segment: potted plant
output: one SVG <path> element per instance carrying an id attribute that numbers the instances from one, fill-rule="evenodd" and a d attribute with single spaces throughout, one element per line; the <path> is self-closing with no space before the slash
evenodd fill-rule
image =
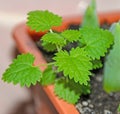
<path id="1" fill-rule="evenodd" d="M 30 87 L 31 85 L 35 85 L 39 82 L 41 84 L 43 89 L 50 99 L 59 113 L 62 114 L 77 114 L 79 113 L 73 104 L 75 104 L 78 100 L 82 94 L 86 94 L 90 93 L 90 79 L 92 74 L 92 70 L 102 67 L 101 57 L 104 57 L 108 50 L 111 46 L 113 44 L 114 38 L 112 34 L 109 30 L 106 30 L 99 28 L 99 24 L 97 18 L 96 11 L 94 13 L 95 5 L 93 0 L 91 5 L 86 12 L 84 21 L 81 28 L 77 30 L 71 30 L 67 29 L 70 24 L 80 24 L 82 18 L 78 17 L 64 18 L 62 23 L 61 17 L 47 10 L 43 11 L 32 11 L 28 13 L 27 27 L 24 23 L 16 27 L 14 31 L 14 38 L 17 44 L 19 51 L 24 54 L 19 55 L 5 72 L 2 79 L 8 83 L 12 82 L 16 84 L 20 83 L 21 86 L 25 86 Z M 49 60 L 49 63 L 46 63 L 46 61 L 34 42 L 38 39 L 38 35 L 40 38 L 40 45 L 44 48 L 42 49 L 47 51 L 52 53 L 52 59 Z M 100 22 L 102 23 L 106 21 L 110 24 L 114 21 L 118 20 L 120 18 L 117 14 L 113 13 L 114 14 L 107 14 L 99 15 Z M 33 31 L 29 31 L 28 26 L 33 30 L 40 33 L 36 33 Z M 91 13 L 94 18 L 90 18 Z M 91 25 L 91 21 L 95 21 L 92 23 Z M 54 27 L 58 25 L 60 27 Z"/>

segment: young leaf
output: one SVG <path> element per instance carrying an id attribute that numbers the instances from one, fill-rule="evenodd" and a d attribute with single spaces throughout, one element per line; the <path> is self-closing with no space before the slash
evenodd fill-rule
<path id="1" fill-rule="evenodd" d="M 105 56 L 105 54 L 107 51 L 107 50 L 113 42 L 114 37 L 113 36 L 108 30 L 104 30 L 99 28 L 83 27 L 85 28 L 81 28 L 80 31 L 82 38 L 81 36 L 80 42 L 85 45 L 84 50 L 88 52 L 88 56 L 90 56 L 93 60 L 98 59 L 100 59 L 101 56 Z"/>
<path id="2" fill-rule="evenodd" d="M 13 82 L 13 84 L 18 84 L 19 82 L 21 86 L 25 86 L 25 84 L 28 88 L 32 83 L 34 85 L 38 82 L 36 81 L 40 81 L 41 77 L 41 72 L 39 68 L 40 67 L 37 67 L 33 66 L 34 59 L 33 55 L 29 54 L 21 54 L 23 55 L 18 55 L 17 60 L 16 58 L 13 62 L 5 72 L 3 75 L 2 79 L 7 82 L 9 82 L 7 83 Z"/>
<path id="3" fill-rule="evenodd" d="M 42 45 L 44 49 L 48 52 L 52 52 L 56 50 L 56 45 L 54 44 L 49 43 L 45 42 L 42 42 Z"/>
<path id="4" fill-rule="evenodd" d="M 79 40 L 80 36 L 80 32 L 77 30 L 66 30 L 61 33 L 61 34 L 64 38 L 70 42 L 73 42 Z"/>
<path id="5" fill-rule="evenodd" d="M 55 94 L 59 96 L 59 98 L 61 98 L 70 103 L 75 104 L 78 100 L 80 96 L 81 93 L 77 93 L 76 94 L 75 89 L 72 89 L 71 91 L 70 86 L 67 85 L 64 81 L 64 80 L 61 81 L 57 81 L 59 82 L 55 83 L 55 89 L 54 87 Z M 79 90 L 79 87 L 78 88 Z"/>
<path id="6" fill-rule="evenodd" d="M 35 32 L 43 31 L 51 29 L 51 27 L 56 26 L 60 26 L 62 22 L 62 18 L 60 16 L 53 14 L 53 13 L 46 10 L 45 11 L 37 10 L 36 11 L 32 11 L 28 13 L 27 24 L 31 29 L 37 31 Z"/>
<path id="7" fill-rule="evenodd" d="M 55 83 L 55 89 L 54 87 L 55 94 L 59 96 L 59 98 L 61 98 L 70 103 L 75 104 L 78 100 L 79 99 L 81 94 L 84 93 L 82 94 L 86 94 L 90 93 L 90 86 L 81 85 L 78 83 L 76 83 L 72 80 L 64 81 L 66 80 L 61 79 L 59 80 Z"/>
<path id="8" fill-rule="evenodd" d="M 106 56 L 106 60 L 104 70 L 104 78 L 103 85 L 106 92 L 115 92 L 120 91 L 120 62 L 119 64 L 120 60 L 120 23 L 116 23 L 112 25 L 111 29 L 110 29 L 113 34 L 115 38 L 115 41 L 113 47 L 110 51 L 107 57 Z"/>
<path id="9" fill-rule="evenodd" d="M 120 49 L 120 47 L 118 46 L 120 43 L 120 37 L 119 39 L 120 33 L 120 22 L 116 23 L 113 23 L 110 28 L 110 33 L 111 31 L 114 37 L 114 46 L 115 48 Z M 116 46 L 117 46 L 118 47 L 116 47 Z"/>
<path id="10" fill-rule="evenodd" d="M 97 69 L 102 67 L 103 66 L 101 60 L 98 60 L 96 59 L 92 61 L 93 67 L 93 69 Z"/>
<path id="11" fill-rule="evenodd" d="M 48 33 L 46 34 L 42 37 L 42 41 L 48 44 L 49 43 L 50 45 L 50 43 L 54 45 L 58 45 L 62 47 L 63 46 L 66 44 L 66 39 L 65 41 L 64 37 L 59 34 L 55 33 Z"/>
<path id="12" fill-rule="evenodd" d="M 52 69 L 52 67 L 48 67 L 43 73 L 43 75 L 41 79 L 41 82 L 39 82 L 43 85 L 48 85 L 54 83 L 56 76 Z"/>
<path id="13" fill-rule="evenodd" d="M 96 9 L 96 0 L 91 0 L 91 4 L 88 6 L 86 10 L 83 18 L 82 27 L 90 27 L 88 26 L 93 27 L 99 27 L 99 23 Z"/>
<path id="14" fill-rule="evenodd" d="M 61 51 L 55 54 L 57 55 L 53 58 L 55 60 L 55 64 L 58 68 L 58 71 L 63 71 L 64 75 L 64 76 L 68 76 L 71 78 L 69 79 L 74 79 L 75 82 L 80 82 L 78 83 L 83 84 L 87 85 L 87 81 L 89 80 L 89 75 L 91 75 L 90 71 L 88 71 L 92 69 L 92 65 L 90 61 L 90 59 L 87 55 L 87 53 L 83 50 L 85 49 L 78 48 L 74 49 L 73 47 L 72 50 L 71 49 L 70 54 L 66 51 Z"/>

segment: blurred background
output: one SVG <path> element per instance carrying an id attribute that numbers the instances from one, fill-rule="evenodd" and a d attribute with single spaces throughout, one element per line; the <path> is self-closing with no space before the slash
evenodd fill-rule
<path id="1" fill-rule="evenodd" d="M 17 24 L 26 20 L 27 15 L 26 15 L 28 11 L 39 9 L 47 9 L 62 16 L 78 15 L 82 15 L 90 0 L 0 0 L 0 77 L 1 78 L 4 71 L 11 62 L 14 57 L 16 57 L 17 53 L 18 53 L 16 49 L 15 44 L 12 38 L 12 31 L 13 29 L 16 25 Z M 19 110 L 22 108 L 22 104 L 24 104 L 28 106 L 28 114 L 34 114 L 34 113 L 31 107 L 32 107 L 32 103 L 30 93 L 26 88 L 21 88 L 19 85 L 15 86 L 14 86 L 11 84 L 4 83 L 0 78 L 0 110 L 0 114 L 24 114 L 22 113 L 19 111 L 20 112 L 19 113 L 14 111 L 14 109 L 18 108 L 18 110 Z M 100 12 L 119 11 L 120 11 L 120 0 L 96 0 L 97 2 L 97 11 Z"/>

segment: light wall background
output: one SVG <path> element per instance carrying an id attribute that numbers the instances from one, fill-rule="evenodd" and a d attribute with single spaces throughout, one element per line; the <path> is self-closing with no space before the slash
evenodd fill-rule
<path id="1" fill-rule="evenodd" d="M 78 14 L 81 15 L 84 11 L 84 10 L 90 1 L 91 0 L 8 0 L 0 0 L 0 22 L 3 24 L 10 24 L 11 21 L 11 25 L 12 24 L 21 20 L 25 20 L 26 19 L 26 15 L 28 11 L 32 10 L 41 9 L 48 9 L 53 12 L 59 14 L 63 16 L 70 15 L 74 15 Z M 98 12 L 111 11 L 116 10 L 120 10 L 120 0 L 96 0 L 97 2 L 97 10 Z M 3 22 L 5 23 L 2 23 Z"/>
<path id="2" fill-rule="evenodd" d="M 2 77 L 2 74 L 3 72 L 11 62 L 14 57 L 15 51 L 15 44 L 12 38 L 12 31 L 15 25 L 21 22 L 26 20 L 26 15 L 28 11 L 39 9 L 47 9 L 62 16 L 73 15 L 82 15 L 86 7 L 90 1 L 91 0 L 0 0 L 0 77 Z M 30 99 L 30 93 L 25 89 L 27 88 L 21 88 L 19 85 L 15 86 L 11 85 L 13 84 L 8 84 L 4 83 L 0 78 L 0 114 L 10 114 L 10 111 L 14 109 L 16 105 L 17 104 L 23 101 L 26 101 Z M 116 11 L 120 11 L 120 0 L 97 0 L 97 11 L 100 12 Z"/>

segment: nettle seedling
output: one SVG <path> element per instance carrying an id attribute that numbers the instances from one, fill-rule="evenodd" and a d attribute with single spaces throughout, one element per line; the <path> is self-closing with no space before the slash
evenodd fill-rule
<path id="1" fill-rule="evenodd" d="M 4 73 L 2 79 L 6 82 L 11 83 L 9 82 L 13 82 L 13 84 L 18 84 L 18 82 L 21 86 L 25 86 L 29 87 L 32 85 L 36 85 L 34 84 L 39 83 L 43 85 L 53 84 L 55 85 L 54 90 L 55 94 L 67 101 L 74 104 L 76 103 L 82 94 L 89 94 L 90 92 L 90 77 L 92 74 L 92 70 L 94 69 L 101 68 L 102 66 L 101 57 L 105 56 L 105 54 L 110 47 L 113 42 L 113 35 L 108 30 L 104 30 L 98 27 L 84 26 L 82 27 L 78 30 L 65 30 L 59 33 L 51 29 L 55 26 L 60 26 L 62 23 L 62 17 L 61 17 L 46 10 L 45 11 L 41 11 L 37 10 L 38 11 L 32 11 L 28 13 L 28 17 L 27 24 L 32 30 L 39 31 L 46 31 L 48 32 L 44 35 L 43 35 L 41 39 L 42 45 L 45 50 L 54 52 L 54 55 L 52 59 L 53 61 L 49 63 L 45 64 L 47 67 L 45 71 L 41 71 L 38 66 L 33 66 L 34 60 L 35 59 L 33 55 L 29 53 L 27 54 L 18 55 L 18 56 Z M 77 45 L 69 50 L 68 51 L 65 47 L 71 44 L 75 43 L 76 41 Z"/>

